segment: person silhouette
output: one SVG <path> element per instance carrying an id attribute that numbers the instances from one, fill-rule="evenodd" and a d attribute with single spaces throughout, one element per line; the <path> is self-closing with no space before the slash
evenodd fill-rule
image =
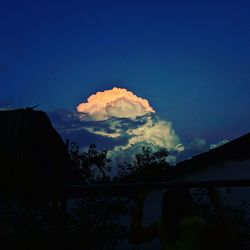
<path id="1" fill-rule="evenodd" d="M 208 189 L 209 197 L 223 221 L 224 228 L 225 234 L 221 233 L 216 230 L 202 218 L 195 213 L 195 205 L 190 190 L 183 188 L 170 188 L 164 194 L 162 202 L 162 217 L 144 229 L 141 222 L 142 220 L 143 207 L 145 199 L 145 194 L 141 193 L 138 195 L 135 208 L 133 214 L 129 232 L 129 242 L 133 244 L 141 244 L 152 240 L 156 237 L 160 238 L 162 250 L 193 250 L 216 249 L 221 249 L 222 244 L 217 241 L 224 242 L 225 236 L 226 235 L 231 239 L 227 241 L 227 249 L 238 249 L 236 246 L 235 235 L 233 231 L 229 220 L 222 211 L 219 201 L 218 193 L 213 189 Z"/>

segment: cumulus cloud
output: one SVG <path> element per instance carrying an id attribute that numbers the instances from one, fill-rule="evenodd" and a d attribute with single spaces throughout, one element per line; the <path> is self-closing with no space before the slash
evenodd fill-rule
<path id="1" fill-rule="evenodd" d="M 128 141 L 126 145 L 116 147 L 116 149 L 124 150 L 138 143 L 145 142 L 155 146 L 167 148 L 169 150 L 182 151 L 184 148 L 173 128 L 171 122 L 161 119 L 155 115 L 155 112 L 147 100 L 137 96 L 133 93 L 123 88 L 113 88 L 113 89 L 100 92 L 90 96 L 85 103 L 78 105 L 77 110 L 80 115 L 80 119 L 84 121 L 90 120 L 94 120 L 102 124 L 102 128 L 94 127 L 86 127 L 85 129 L 90 132 L 102 136 L 115 138 L 126 137 Z M 128 118 L 125 121 L 124 118 Z M 126 126 L 127 123 L 130 126 Z"/>
<path id="2" fill-rule="evenodd" d="M 149 148 L 153 151 L 151 152 L 156 152 L 160 147 L 156 145 L 154 145 L 146 141 L 141 141 L 129 147 L 125 147 L 119 146 L 114 147 L 114 149 L 108 151 L 108 156 L 111 160 L 112 158 L 112 165 L 115 166 L 121 165 L 125 163 L 123 162 L 129 162 L 133 161 L 136 154 L 141 153 L 142 147 L 151 147 Z M 176 157 L 177 153 L 171 152 L 170 153 L 166 158 L 166 161 L 172 165 L 174 165 L 176 162 Z"/>
<path id="3" fill-rule="evenodd" d="M 119 143 L 123 143 L 123 140 L 120 138 L 118 142 L 114 137 L 110 136 L 108 137 L 98 134 L 98 131 L 104 131 L 108 133 L 108 134 L 114 131 L 110 130 L 108 126 L 104 122 L 100 123 L 95 121 L 85 121 L 79 118 L 79 114 L 68 110 L 58 109 L 47 112 L 54 126 L 64 139 L 68 139 L 72 142 L 76 142 L 80 146 L 81 150 L 88 147 L 91 144 L 96 144 L 99 149 L 110 149 L 114 147 Z"/>
<path id="4" fill-rule="evenodd" d="M 216 148 L 225 144 L 229 142 L 229 140 L 225 139 L 222 140 L 216 143 L 212 144 L 210 144 L 209 148 L 212 149 Z"/>
<path id="5" fill-rule="evenodd" d="M 182 145 L 178 136 L 175 132 L 172 126 L 172 123 L 158 118 L 159 117 L 153 116 L 147 116 L 144 124 L 135 128 L 128 129 L 126 132 L 128 136 L 130 136 L 129 140 L 127 145 L 122 148 L 124 149 L 128 148 L 138 143 L 142 142 L 146 142 L 151 144 L 155 146 L 167 148 L 168 150 L 181 151 L 184 149 L 184 146 Z"/>
<path id="6" fill-rule="evenodd" d="M 130 91 L 122 88 L 112 88 L 114 89 L 98 92 L 88 98 L 86 103 L 79 104 L 75 113 L 67 110 L 58 110 L 52 114 L 52 120 L 58 130 L 64 137 L 76 142 L 84 149 L 90 144 L 95 143 L 99 148 L 108 150 L 108 156 L 113 159 L 114 165 L 133 159 L 134 155 L 140 152 L 143 145 L 155 150 L 162 148 L 167 149 L 169 153 L 168 160 L 170 162 L 180 161 L 222 145 L 229 140 L 222 140 L 216 143 L 210 144 L 203 138 L 196 137 L 184 147 L 179 137 L 175 131 L 172 122 L 161 118 L 157 115 L 147 100 L 137 96 Z"/>
<path id="7" fill-rule="evenodd" d="M 212 144 L 207 143 L 206 139 L 197 137 L 192 141 L 190 143 L 187 148 L 187 149 L 196 151 L 200 153 L 201 152 L 203 152 L 211 150 L 215 148 L 223 145 L 228 142 L 230 141 L 226 139 L 224 139 Z"/>
<path id="8" fill-rule="evenodd" d="M 131 159 L 141 151 L 142 146 L 147 146 L 156 151 L 160 148 L 164 148 L 168 150 L 170 155 L 167 160 L 174 162 L 177 154 L 185 149 L 179 137 L 176 133 L 171 122 L 161 118 L 157 115 L 147 100 L 137 96 L 128 90 L 121 88 L 114 88 L 112 89 L 97 93 L 89 97 L 86 103 L 79 104 L 76 112 L 72 112 L 63 110 L 55 112 L 51 116 L 54 123 L 64 137 L 77 142 L 81 144 L 81 149 L 94 142 L 99 147 L 108 150 L 108 156 L 111 157 L 115 165 Z"/>
<path id="9" fill-rule="evenodd" d="M 203 149 L 207 148 L 207 143 L 206 139 L 197 137 L 192 140 L 194 141 L 191 141 L 187 148 L 189 149 L 196 150 L 205 150 Z"/>
<path id="10" fill-rule="evenodd" d="M 115 88 L 101 92 L 97 92 L 96 94 L 90 96 L 85 103 L 82 103 L 77 106 L 77 111 L 81 113 L 83 119 L 89 118 L 93 120 L 106 120 L 112 117 L 123 118 L 131 118 L 133 119 L 137 117 L 142 116 L 148 113 L 155 113 L 154 109 L 150 106 L 147 100 L 137 96 L 130 91 L 126 89 L 122 88 L 116 88 Z"/>
<path id="11" fill-rule="evenodd" d="M 142 116 L 136 119 L 122 118 L 114 118 L 110 120 L 100 121 L 94 122 L 100 126 L 95 125 L 95 127 L 88 127 L 85 129 L 89 132 L 103 137 L 116 139 L 118 144 L 114 147 L 109 149 L 108 153 L 108 157 L 112 159 L 114 165 L 122 164 L 124 161 L 128 161 L 132 160 L 135 155 L 141 151 L 142 146 L 146 146 L 151 148 L 154 152 L 160 148 L 165 148 L 169 151 L 169 155 L 167 159 L 170 163 L 174 163 L 176 160 L 176 155 L 185 149 L 174 129 L 171 122 L 161 119 L 154 114 L 147 114 L 149 115 Z"/>
<path id="12" fill-rule="evenodd" d="M 225 139 L 224 139 L 212 144 L 208 142 L 206 142 L 208 141 L 204 138 L 197 137 L 195 138 L 187 144 L 184 151 L 180 153 L 177 157 L 177 162 L 182 161 L 191 158 L 196 155 L 206 152 L 215 148 L 221 146 L 226 143 L 230 141 Z"/>
<path id="13" fill-rule="evenodd" d="M 97 135 L 108 137 L 113 138 L 117 138 L 121 136 L 121 133 L 117 131 L 118 132 L 108 132 L 104 130 L 106 129 L 97 129 L 90 127 L 86 127 L 85 130 L 91 133 L 93 133 Z"/>

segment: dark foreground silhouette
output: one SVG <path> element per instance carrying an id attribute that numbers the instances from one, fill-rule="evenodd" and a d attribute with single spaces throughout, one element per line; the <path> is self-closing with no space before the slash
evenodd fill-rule
<path id="1" fill-rule="evenodd" d="M 208 189 L 208 193 L 211 201 L 214 205 L 219 218 L 219 225 L 213 225 L 206 221 L 195 213 L 195 205 L 191 194 L 188 189 L 178 188 L 170 188 L 165 192 L 162 203 L 162 218 L 145 228 L 143 228 L 141 224 L 145 195 L 141 194 L 138 197 L 132 219 L 129 236 L 129 241 L 134 244 L 139 244 L 150 241 L 156 237 L 160 237 L 161 245 L 163 250 L 187 250 L 222 249 L 226 249 L 235 250 L 240 249 L 234 229 L 230 220 L 222 208 L 220 202 L 218 193 L 213 189 Z"/>
<path id="2" fill-rule="evenodd" d="M 190 232 L 184 244 L 188 246 L 187 250 L 196 250 L 200 245 L 205 247 L 201 249 L 232 249 L 238 242 L 234 228 L 223 210 L 217 195 L 213 190 L 209 190 L 210 199 L 217 213 L 217 223 L 210 223 L 208 217 L 212 218 L 216 216 L 205 209 L 202 213 L 196 213 L 193 200 L 188 191 L 169 190 L 164 198 L 162 218 L 148 229 L 142 230 L 139 218 L 143 207 L 143 198 L 137 205 L 137 215 L 133 219 L 129 237 L 127 225 L 121 224 L 121 218 L 130 216 L 131 207 L 134 203 L 133 198 L 138 189 L 136 181 L 143 185 L 151 181 L 168 180 L 180 172 L 169 166 L 165 159 L 168 154 L 165 148 L 154 153 L 150 148 L 142 148 L 141 152 L 136 155 L 135 160 L 118 167 L 118 175 L 112 181 L 111 174 L 110 161 L 107 157 L 107 151 L 98 151 L 94 144 L 85 152 L 81 152 L 78 146 L 74 143 L 65 145 L 44 112 L 27 109 L 0 112 L 0 166 L 1 170 L 0 179 L 0 249 L 50 250 L 73 249 L 119 249 L 120 243 L 129 241 L 137 244 L 147 241 L 155 237 L 161 237 L 163 248 L 171 245 L 169 250 L 178 245 L 179 237 L 183 238 L 184 232 Z M 243 208 L 231 209 L 232 217 L 236 218 L 242 230 L 241 239 L 245 242 L 249 239 L 250 223 L 246 219 L 245 213 L 249 215 L 249 208 L 246 202 Z M 205 198 L 204 194 L 200 192 L 198 198 Z M 84 194 L 78 185 L 82 185 L 85 190 Z M 69 195 L 69 185 L 74 187 Z M 103 192 L 107 183 L 111 186 Z M 91 190 L 91 184 L 98 186 Z M 204 208 L 210 207 L 206 202 Z M 191 226 L 193 230 L 186 230 Z M 250 249 L 241 247 L 237 249 Z M 182 228 L 180 233 L 179 224 Z"/>

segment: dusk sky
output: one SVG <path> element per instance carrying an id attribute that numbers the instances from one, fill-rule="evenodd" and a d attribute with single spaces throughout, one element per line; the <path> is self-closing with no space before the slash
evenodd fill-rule
<path id="1" fill-rule="evenodd" d="M 121 133 L 126 126 L 127 136 L 136 135 L 138 140 L 138 128 L 150 122 L 164 132 L 161 126 L 173 128 L 174 145 L 184 144 L 186 148 L 196 142 L 210 145 L 225 139 L 230 140 L 250 131 L 250 0 L 238 1 L 166 1 L 106 1 L 102 0 L 62 1 L 43 1 L 2 1 L 0 9 L 0 87 L 0 109 L 10 108 L 29 107 L 39 104 L 38 109 L 48 111 L 55 126 L 66 120 L 59 117 L 68 114 L 72 116 L 79 104 L 87 102 L 87 98 L 99 91 L 110 90 L 114 87 L 124 88 L 147 101 L 155 113 L 142 110 L 136 121 L 132 116 L 112 116 L 97 124 L 96 119 L 89 119 L 82 124 L 89 129 L 80 135 L 76 134 L 72 137 L 83 136 L 84 143 L 101 142 L 107 137 L 94 138 L 108 132 L 106 126 L 107 120 L 112 119 L 112 126 L 119 123 Z M 110 145 L 116 146 L 118 136 L 110 140 Z M 125 103 L 118 101 L 119 108 Z M 125 98 L 126 106 L 131 102 Z M 64 125 L 70 126 L 68 119 Z M 90 122 L 95 127 L 91 131 Z M 137 129 L 131 131 L 130 122 L 132 127 Z M 143 133 L 140 138 L 147 138 Z M 93 131 L 92 136 L 86 133 Z M 112 128 L 115 132 L 119 127 Z M 111 127 L 109 123 L 108 128 L 110 132 Z M 81 118 L 77 123 L 82 122 Z"/>

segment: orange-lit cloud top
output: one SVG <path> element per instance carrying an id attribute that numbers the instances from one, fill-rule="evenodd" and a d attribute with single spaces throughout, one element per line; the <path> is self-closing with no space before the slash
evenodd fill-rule
<path id="1" fill-rule="evenodd" d="M 135 118 L 138 116 L 142 116 L 148 113 L 156 112 L 152 108 L 147 100 L 137 96 L 130 91 L 124 88 L 119 88 L 115 87 L 115 88 L 101 92 L 97 92 L 96 94 L 92 95 L 88 98 L 86 103 L 82 103 L 77 106 L 77 112 L 85 113 L 95 120 L 105 120 L 111 117 L 130 118 Z"/>
<path id="2" fill-rule="evenodd" d="M 163 147 L 170 151 L 176 152 L 180 152 L 184 150 L 184 147 L 174 130 L 171 122 L 161 119 L 153 113 L 156 113 L 147 100 L 137 96 L 133 93 L 123 88 L 116 88 L 115 88 L 94 94 L 89 97 L 86 102 L 78 105 L 77 110 L 80 114 L 80 120 L 85 122 L 92 121 L 98 121 L 87 126 L 86 125 L 85 130 L 96 135 L 117 139 L 122 138 L 127 140 L 127 144 L 115 146 L 109 153 L 111 158 L 115 155 L 119 154 L 119 152 L 124 152 L 138 147 L 138 145 L 150 145 L 150 147 L 155 148 Z M 119 119 L 121 118 L 130 118 L 130 121 Z M 141 122 L 137 124 L 137 116 Z M 126 126 L 128 122 L 130 126 Z"/>

